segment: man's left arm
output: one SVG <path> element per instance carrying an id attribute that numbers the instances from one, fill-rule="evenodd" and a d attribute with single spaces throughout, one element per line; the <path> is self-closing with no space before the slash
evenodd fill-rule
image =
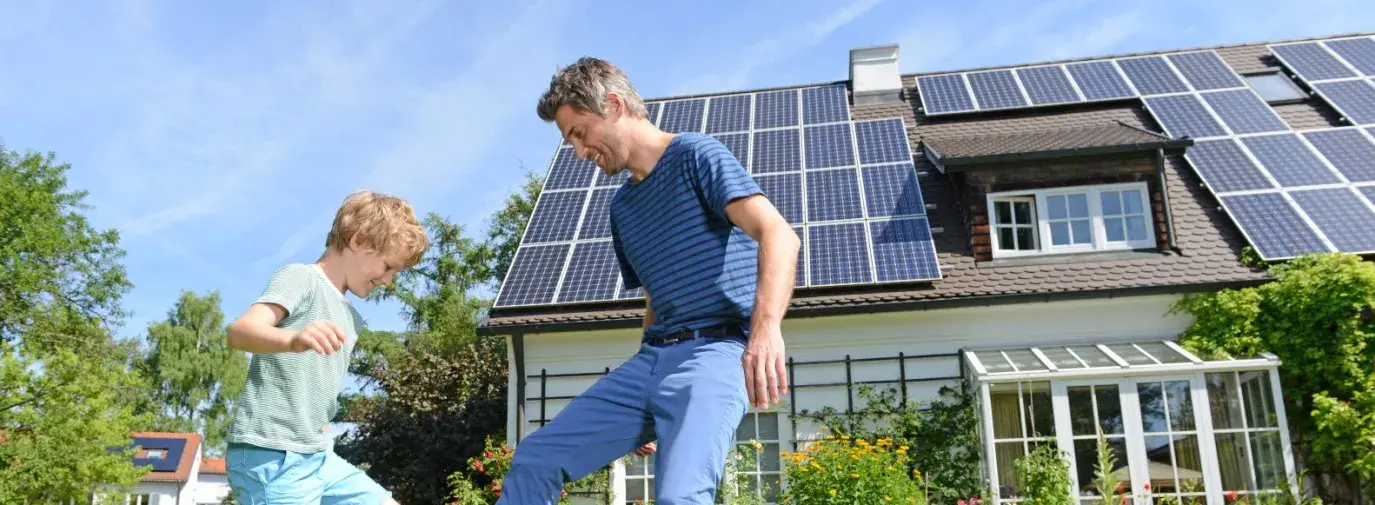
<path id="1" fill-rule="evenodd" d="M 770 201 L 762 195 L 755 195 L 733 201 L 726 206 L 727 218 L 759 243 L 758 261 L 759 277 L 754 309 L 752 314 L 749 344 L 743 362 L 751 405 L 763 408 L 780 401 L 780 397 L 787 394 L 786 353 L 781 331 L 781 323 L 792 297 L 800 239 Z"/>

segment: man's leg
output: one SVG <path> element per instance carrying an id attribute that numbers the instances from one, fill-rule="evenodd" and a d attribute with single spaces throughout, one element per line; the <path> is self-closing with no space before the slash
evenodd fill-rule
<path id="1" fill-rule="evenodd" d="M 653 439 L 652 421 L 648 413 L 648 395 L 654 363 L 654 354 L 641 352 L 624 363 L 569 403 L 551 422 L 533 432 L 516 446 L 511 468 L 503 481 L 501 496 L 498 503 L 502 505 L 549 505 L 556 502 L 565 483 L 578 480 Z"/>
<path id="2" fill-rule="evenodd" d="M 657 372 L 663 377 L 651 400 L 658 441 L 655 483 L 656 505 L 709 504 L 713 502 L 735 431 L 748 407 L 741 361 L 745 345 L 739 340 L 697 339 L 671 348 L 662 356 Z"/>

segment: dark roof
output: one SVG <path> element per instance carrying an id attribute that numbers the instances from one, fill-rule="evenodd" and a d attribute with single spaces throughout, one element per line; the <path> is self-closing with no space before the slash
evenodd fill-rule
<path id="1" fill-rule="evenodd" d="M 141 448 L 133 457 L 135 465 L 151 467 L 151 471 L 142 478 L 141 482 L 187 482 L 191 475 L 191 470 L 199 452 L 201 438 L 199 434 L 189 433 L 141 432 L 132 434 L 133 444 Z M 163 458 L 148 458 L 150 449 L 165 451 Z"/>
<path id="2" fill-rule="evenodd" d="M 1164 135 L 1119 122 L 1105 124 L 1038 131 L 927 138 L 923 140 L 924 147 L 942 168 L 1007 161 L 1042 160 L 1086 155 L 1151 151 L 1160 148 L 1175 150 L 1192 144 L 1187 140 L 1176 140 Z"/>
<path id="3" fill-rule="evenodd" d="M 1033 258 L 976 263 L 952 175 L 943 174 L 923 153 L 923 141 L 934 145 L 945 156 L 973 158 L 977 156 L 1062 151 L 1069 148 L 1150 145 L 1180 147 L 1156 132 L 1163 131 L 1138 100 L 1130 100 L 931 118 L 917 112 L 920 103 L 915 80 L 920 74 L 903 75 L 904 90 L 901 102 L 851 107 L 853 120 L 901 117 L 908 126 L 907 133 L 921 180 L 943 279 L 924 284 L 800 290 L 793 297 L 788 317 L 808 317 L 825 315 L 1074 298 L 1094 298 L 1154 293 L 1180 293 L 1263 282 L 1267 275 L 1238 263 L 1245 239 L 1177 150 L 1170 150 L 1163 167 L 1173 221 L 1177 253 L 1102 253 L 1087 257 Z M 594 305 L 493 310 L 478 329 L 481 334 L 563 331 L 602 328 L 634 328 L 641 324 L 643 300 Z M 1263 42 L 1245 44 L 1168 50 L 1133 55 L 1160 54 L 1199 49 L 1213 49 L 1239 74 L 1281 70 Z M 1273 108 L 1295 130 L 1341 126 L 1339 115 L 1315 97 Z"/>

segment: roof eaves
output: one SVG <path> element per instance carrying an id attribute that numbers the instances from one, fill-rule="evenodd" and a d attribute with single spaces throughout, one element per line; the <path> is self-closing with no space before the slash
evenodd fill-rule
<path id="1" fill-rule="evenodd" d="M 931 160 L 950 171 L 959 171 L 968 166 L 1057 159 L 1108 155 L 1159 150 L 1176 151 L 1193 145 L 1193 140 L 1186 137 L 1179 139 L 1168 139 L 1157 141 L 1038 151 L 1021 153 L 1007 153 L 961 157 L 950 157 Z"/>

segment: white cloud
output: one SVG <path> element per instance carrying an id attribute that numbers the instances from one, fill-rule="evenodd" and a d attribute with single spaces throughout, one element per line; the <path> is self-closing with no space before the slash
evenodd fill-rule
<path id="1" fill-rule="evenodd" d="M 738 57 L 725 71 L 704 73 L 686 80 L 671 93 L 676 95 L 742 89 L 748 84 L 754 73 L 799 52 L 807 51 L 828 37 L 837 30 L 859 18 L 880 4 L 885 0 L 855 0 L 809 23 L 755 42 L 740 52 Z"/>

